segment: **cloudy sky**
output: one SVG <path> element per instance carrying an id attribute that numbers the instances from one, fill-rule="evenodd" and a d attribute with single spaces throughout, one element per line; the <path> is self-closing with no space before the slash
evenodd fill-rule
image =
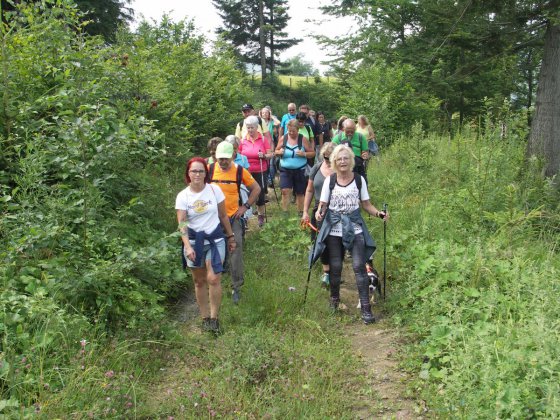
<path id="1" fill-rule="evenodd" d="M 315 34 L 334 36 L 345 34 L 352 25 L 350 19 L 335 19 L 331 17 L 325 18 L 318 9 L 319 5 L 323 4 L 326 0 L 318 0 L 314 2 L 304 2 L 296 0 L 288 0 L 290 19 L 288 32 L 291 37 L 302 38 L 304 41 L 284 52 L 280 58 L 284 60 L 300 53 L 304 54 L 305 60 L 313 63 L 314 67 L 323 72 L 328 68 L 319 64 L 321 60 L 325 60 L 327 51 L 317 45 L 310 35 Z M 200 32 L 210 39 L 215 39 L 215 29 L 223 24 L 215 9 L 211 0 L 198 0 L 194 1 L 188 0 L 133 0 L 132 5 L 138 20 L 142 14 L 149 22 L 154 18 L 157 22 L 165 12 L 169 14 L 173 20 L 177 21 L 183 19 L 193 19 Z M 306 19 L 328 20 L 321 24 L 305 22 Z"/>

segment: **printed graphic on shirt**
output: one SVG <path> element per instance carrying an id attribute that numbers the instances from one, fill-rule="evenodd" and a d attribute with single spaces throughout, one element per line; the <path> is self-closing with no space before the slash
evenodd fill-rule
<path id="1" fill-rule="evenodd" d="M 330 208 L 340 213 L 344 214 L 348 214 L 356 210 L 359 206 L 359 201 L 357 188 L 354 183 L 353 185 L 345 187 L 335 186 L 332 193 L 330 205 Z"/>
<path id="2" fill-rule="evenodd" d="M 207 201 L 198 199 L 190 207 L 194 212 L 198 214 L 206 212 L 208 208 L 212 203 L 212 201 Z"/>

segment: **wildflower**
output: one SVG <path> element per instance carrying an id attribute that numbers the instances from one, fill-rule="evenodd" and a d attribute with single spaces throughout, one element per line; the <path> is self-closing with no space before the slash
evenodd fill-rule
<path id="1" fill-rule="evenodd" d="M 24 355 L 21 360 L 21 363 L 24 364 L 26 363 L 27 359 Z"/>
<path id="2" fill-rule="evenodd" d="M 115 374 L 113 370 L 108 370 L 110 371 L 105 372 L 105 377 L 108 378 L 113 378 Z"/>
<path id="3" fill-rule="evenodd" d="M 82 339 L 80 342 L 82 349 L 85 349 L 85 347 L 87 343 L 86 339 Z"/>
<path id="4" fill-rule="evenodd" d="M 292 286 L 291 286 L 287 288 L 289 289 L 288 290 L 292 292 L 296 290 L 296 288 Z"/>

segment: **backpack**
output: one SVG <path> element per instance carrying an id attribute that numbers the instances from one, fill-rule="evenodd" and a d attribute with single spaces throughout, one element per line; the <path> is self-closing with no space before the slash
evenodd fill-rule
<path id="1" fill-rule="evenodd" d="M 330 204 L 332 193 L 337 181 L 337 175 L 338 174 L 334 173 L 330 176 L 329 183 L 329 199 L 327 204 L 327 208 L 328 210 Z M 360 203 L 361 201 L 361 196 L 362 180 L 362 176 L 358 174 L 354 174 L 354 178 L 358 192 L 358 196 Z"/>
<path id="2" fill-rule="evenodd" d="M 342 133 L 338 133 L 340 134 L 340 144 L 342 144 L 346 145 L 352 149 L 353 151 L 353 143 L 346 138 L 343 142 L 342 137 Z M 360 156 L 354 156 L 355 162 L 355 166 L 362 166 L 363 168 L 364 163 L 364 159 Z M 364 151 L 361 146 L 362 144 L 362 139 L 363 135 L 361 133 L 357 133 L 359 142 L 360 154 Z M 367 150 L 369 149 L 364 149 Z"/>
<path id="3" fill-rule="evenodd" d="M 303 146 L 303 135 L 298 133 L 298 148 L 302 148 Z M 314 164 L 315 159 L 314 157 L 312 158 L 305 158 L 307 159 L 307 163 L 311 168 Z M 287 139 L 287 135 L 286 133 L 283 137 L 283 143 L 282 147 L 286 149 Z M 308 135 L 308 140 L 311 141 L 310 138 L 310 127 L 307 125 L 303 126 L 307 129 Z"/>
<path id="4" fill-rule="evenodd" d="M 236 181 L 228 180 L 214 180 L 213 175 L 214 175 L 215 167 L 216 163 L 212 163 L 209 168 L 209 175 L 210 183 L 225 184 L 229 184 L 236 183 L 238 192 L 239 200 L 239 205 L 242 205 L 241 192 L 241 188 L 243 172 L 243 168 L 241 165 L 237 165 L 236 176 Z"/>

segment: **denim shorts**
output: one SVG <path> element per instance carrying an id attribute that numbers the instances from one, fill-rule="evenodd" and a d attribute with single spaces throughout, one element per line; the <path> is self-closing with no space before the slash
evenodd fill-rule
<path id="1" fill-rule="evenodd" d="M 211 260 L 211 256 L 210 245 L 208 244 L 203 246 L 203 257 L 199 266 L 195 266 L 194 262 L 187 258 L 186 253 L 184 249 L 184 255 L 187 262 L 187 266 L 190 268 L 206 268 L 205 261 Z M 222 240 L 216 243 L 216 244 L 222 263 L 224 262 L 226 250 L 225 245 L 227 240 Z M 194 248 L 194 241 L 191 240 L 190 243 Z"/>
<path id="2" fill-rule="evenodd" d="M 307 178 L 305 175 L 305 168 L 299 169 L 286 169 L 280 168 L 280 189 L 293 189 L 296 195 L 304 195 L 307 187 Z"/>

